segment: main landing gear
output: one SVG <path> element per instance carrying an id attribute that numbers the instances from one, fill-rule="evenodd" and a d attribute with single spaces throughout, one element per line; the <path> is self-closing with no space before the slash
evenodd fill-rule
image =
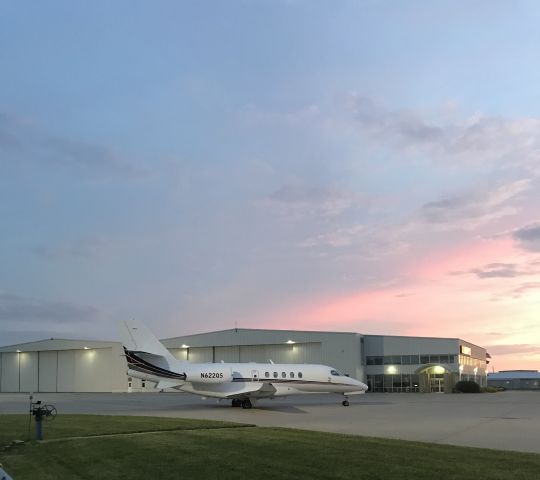
<path id="1" fill-rule="evenodd" d="M 345 407 L 349 406 L 348 396 L 344 396 L 344 400 L 342 401 L 342 405 Z"/>
<path id="2" fill-rule="evenodd" d="M 245 409 L 251 409 L 253 405 L 250 399 L 243 399 L 245 400 L 239 399 L 233 399 L 232 402 L 232 407 L 241 407 Z"/>

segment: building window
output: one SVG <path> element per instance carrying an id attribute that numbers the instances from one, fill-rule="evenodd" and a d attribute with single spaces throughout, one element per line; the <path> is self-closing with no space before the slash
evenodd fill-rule
<path id="1" fill-rule="evenodd" d="M 403 374 L 401 379 L 401 383 L 402 391 L 405 392 L 410 392 L 411 390 L 411 376 L 408 374 Z"/>
<path id="2" fill-rule="evenodd" d="M 367 381 L 369 386 L 369 390 L 375 392 L 419 392 L 419 376 L 407 374 L 399 375 L 400 374 L 392 375 L 385 375 L 380 374 L 376 375 L 367 375 Z"/>
<path id="3" fill-rule="evenodd" d="M 434 364 L 453 364 L 458 363 L 458 355 L 446 354 L 441 355 L 433 354 L 424 354 L 422 355 L 397 355 L 375 356 L 366 356 L 366 365 L 417 365 L 433 363 Z M 461 364 L 466 365 L 479 366 L 481 369 L 483 365 L 483 360 L 475 359 L 471 357 L 460 355 L 459 359 Z"/>
<path id="4" fill-rule="evenodd" d="M 383 375 L 383 380 L 384 392 L 392 392 L 393 390 L 393 375 Z"/>
<path id="5" fill-rule="evenodd" d="M 380 375 L 374 375 L 368 376 L 368 383 L 371 379 L 371 390 L 375 392 L 382 392 L 383 390 L 383 375 L 378 374 Z"/>
<path id="6" fill-rule="evenodd" d="M 402 356 L 400 355 L 396 355 L 392 356 L 385 356 L 383 361 L 384 365 L 398 365 L 402 364 Z"/>
<path id="7" fill-rule="evenodd" d="M 370 356 L 366 357 L 366 364 L 369 365 L 382 365 L 383 363 L 383 357 L 381 356 Z"/>
<path id="8" fill-rule="evenodd" d="M 414 357 L 415 356 L 407 355 L 403 355 L 402 358 L 402 364 L 405 365 L 410 365 L 415 363 L 412 363 L 412 357 Z"/>
<path id="9" fill-rule="evenodd" d="M 419 355 L 410 355 L 410 364 L 413 365 L 418 365 L 420 364 Z"/>

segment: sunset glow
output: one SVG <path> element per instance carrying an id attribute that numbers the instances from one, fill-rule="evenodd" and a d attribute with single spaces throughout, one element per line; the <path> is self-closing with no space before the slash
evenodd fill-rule
<path id="1" fill-rule="evenodd" d="M 141 319 L 161 338 L 238 327 L 351 331 L 368 334 L 458 337 L 487 348 L 492 356 L 491 369 L 540 369 L 540 64 L 540 4 L 518 1 L 510 6 L 500 2 L 316 2 L 112 2 L 108 4 L 55 0 L 31 6 L 9 1 L 3 9 L 1 53 L 4 65 L 0 91 L 0 211 L 3 222 L 0 238 L 0 345 L 54 337 L 116 339 L 118 319 Z"/>

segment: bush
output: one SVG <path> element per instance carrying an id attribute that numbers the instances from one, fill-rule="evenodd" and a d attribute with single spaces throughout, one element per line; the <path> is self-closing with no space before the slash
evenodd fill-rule
<path id="1" fill-rule="evenodd" d="M 454 391 L 458 393 L 480 393 L 480 388 L 479 384 L 473 381 L 458 381 L 454 387 Z"/>
<path id="2" fill-rule="evenodd" d="M 483 387 L 480 389 L 481 393 L 496 393 L 500 391 L 498 388 L 490 386 L 485 386 L 487 387 Z"/>

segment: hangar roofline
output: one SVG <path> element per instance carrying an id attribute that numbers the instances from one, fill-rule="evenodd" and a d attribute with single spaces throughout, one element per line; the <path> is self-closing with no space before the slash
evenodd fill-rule
<path id="1" fill-rule="evenodd" d="M 48 338 L 37 340 L 19 343 L 4 345 L 0 345 L 0 350 L 16 347 L 33 344 L 43 343 L 53 341 L 63 341 L 87 343 L 103 343 L 105 344 L 120 343 L 119 341 L 109 340 L 100 340 L 84 339 L 62 338 L 56 338 L 50 337 L 52 338 Z"/>
<path id="2" fill-rule="evenodd" d="M 161 338 L 161 342 L 173 340 L 180 338 L 200 336 L 212 334 L 218 334 L 228 332 L 233 332 L 237 333 L 244 332 L 293 332 L 311 334 L 340 334 L 359 335 L 363 337 L 381 337 L 404 338 L 412 338 L 444 340 L 453 340 L 484 349 L 486 348 L 458 337 L 419 336 L 407 335 L 396 335 L 374 334 L 366 334 L 358 332 L 346 331 L 309 330 L 283 329 L 261 328 L 232 328 L 227 329 L 180 335 L 171 337 Z"/>
<path id="3" fill-rule="evenodd" d="M 288 332 L 309 333 L 332 334 L 343 334 L 364 335 L 357 332 L 345 331 L 331 331 L 309 330 L 284 329 L 262 328 L 239 328 L 234 328 L 219 330 L 215 330 L 209 331 L 190 334 L 178 335 L 171 337 L 161 338 L 160 341 L 172 340 L 177 338 L 197 336 L 202 335 L 215 334 L 227 332 L 238 332 L 242 331 L 247 332 Z"/>
<path id="4" fill-rule="evenodd" d="M 465 343 L 482 349 L 486 349 L 486 347 L 481 346 L 468 341 L 458 337 L 447 337 L 425 336 L 399 335 L 372 334 L 360 334 L 366 337 L 381 337 L 404 338 L 419 338 L 424 339 L 451 340 L 455 340 L 460 341 Z"/>

